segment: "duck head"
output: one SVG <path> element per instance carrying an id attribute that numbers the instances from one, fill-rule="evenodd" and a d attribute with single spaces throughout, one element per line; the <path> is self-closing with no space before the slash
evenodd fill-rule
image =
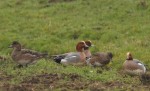
<path id="1" fill-rule="evenodd" d="M 77 43 L 79 44 L 76 45 L 76 50 L 79 52 L 83 52 L 85 49 L 84 48 L 89 46 L 87 45 L 86 44 L 84 41 L 81 41 Z"/>
<path id="2" fill-rule="evenodd" d="M 110 52 L 108 52 L 108 56 L 112 59 L 113 58 L 113 54 Z"/>
<path id="3" fill-rule="evenodd" d="M 91 44 L 93 43 L 89 40 L 86 40 L 85 42 L 88 47 L 83 48 L 86 50 L 90 49 L 88 48 L 93 46 L 95 46 Z"/>
<path id="4" fill-rule="evenodd" d="M 18 49 L 16 50 L 21 50 L 21 44 L 17 41 L 13 41 L 11 45 L 10 44 L 9 48 Z"/>
<path id="5" fill-rule="evenodd" d="M 129 52 L 127 54 L 127 60 L 133 60 L 132 54 Z"/>

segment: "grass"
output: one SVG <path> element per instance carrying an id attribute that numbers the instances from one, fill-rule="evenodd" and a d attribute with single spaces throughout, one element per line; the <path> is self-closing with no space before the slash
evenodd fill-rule
<path id="1" fill-rule="evenodd" d="M 81 75 L 84 79 L 91 80 L 95 80 L 104 83 L 110 82 L 117 81 L 128 84 L 131 86 L 134 84 L 141 85 L 140 80 L 134 80 L 137 78 L 129 77 L 123 78 L 119 73 L 120 69 L 121 71 L 122 64 L 125 60 L 126 56 L 126 52 L 130 51 L 134 56 L 135 58 L 139 59 L 150 67 L 150 55 L 149 57 L 150 51 L 150 37 L 150 28 L 149 24 L 150 24 L 149 18 L 150 12 L 150 1 L 144 0 L 146 5 L 142 5 L 142 0 L 106 0 L 74 0 L 65 2 L 65 0 L 55 0 L 58 2 L 49 2 L 46 0 L 8 0 L 4 0 L 0 2 L 0 15 L 1 19 L 0 26 L 0 43 L 1 41 L 0 50 L 0 54 L 9 58 L 4 62 L 0 62 L 0 71 L 6 75 L 11 75 L 12 79 L 6 82 L 0 82 L 1 84 L 5 83 L 14 84 L 19 84 L 27 77 L 36 75 L 44 73 L 75 73 Z M 10 57 L 11 49 L 7 49 L 13 40 L 17 40 L 23 44 L 27 48 L 39 51 L 48 51 L 49 55 L 58 54 L 73 51 L 75 51 L 75 46 L 78 41 L 83 40 L 91 40 L 95 46 L 90 49 L 93 53 L 99 51 L 111 51 L 114 55 L 113 62 L 109 66 L 113 69 L 109 70 L 104 70 L 101 74 L 97 73 L 97 70 L 101 70 L 100 68 L 84 67 L 69 66 L 65 67 L 61 65 L 56 64 L 51 60 L 46 60 L 42 59 L 37 63 L 26 68 L 16 69 L 12 69 L 16 65 Z M 49 0 L 50 1 L 54 0 Z"/>

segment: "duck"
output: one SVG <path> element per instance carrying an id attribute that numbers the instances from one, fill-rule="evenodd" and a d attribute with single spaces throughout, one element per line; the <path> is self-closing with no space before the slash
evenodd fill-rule
<path id="1" fill-rule="evenodd" d="M 36 63 L 38 59 L 45 58 L 49 55 L 46 53 L 41 53 L 33 50 L 27 49 L 23 49 L 21 45 L 18 41 L 13 41 L 11 45 L 10 44 L 9 48 L 13 48 L 13 51 L 11 52 L 11 56 L 14 61 L 18 64 L 20 65 L 18 65 L 19 67 L 26 66 L 29 64 L 33 64 Z"/>
<path id="2" fill-rule="evenodd" d="M 53 59 L 56 63 L 65 64 L 65 65 L 72 64 L 83 63 L 84 65 L 86 57 L 86 56 L 84 52 L 84 47 L 87 47 L 86 43 L 83 41 L 79 41 L 81 42 L 78 42 L 76 46 L 76 51 L 78 52 L 71 52 L 57 55 L 52 55 Z"/>
<path id="3" fill-rule="evenodd" d="M 86 61 L 87 65 L 93 66 L 95 66 L 93 67 L 98 66 L 102 67 L 110 63 L 111 60 L 112 62 L 113 54 L 110 52 L 97 52 L 93 54 L 92 55 L 89 49 L 90 47 L 95 46 L 91 44 L 93 43 L 89 40 L 86 40 L 85 42 L 88 46 L 89 47 L 85 47 L 85 53 L 87 57 L 86 56 Z"/>
<path id="4" fill-rule="evenodd" d="M 136 75 L 141 75 L 146 73 L 146 68 L 144 64 L 137 59 L 133 59 L 132 54 L 129 52 L 127 52 L 127 58 L 123 64 L 123 69 L 125 73 L 133 76 Z"/>

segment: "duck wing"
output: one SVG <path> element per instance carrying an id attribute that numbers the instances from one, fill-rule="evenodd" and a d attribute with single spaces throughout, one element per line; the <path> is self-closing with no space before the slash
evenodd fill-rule
<path id="1" fill-rule="evenodd" d="M 25 65 L 29 64 L 34 63 L 39 59 L 40 59 L 40 57 L 36 55 L 34 55 L 30 53 L 26 52 L 27 53 L 22 53 L 18 56 L 16 57 L 17 63 L 22 64 L 20 65 Z"/>
<path id="2" fill-rule="evenodd" d="M 49 56 L 48 55 L 48 53 L 41 53 L 33 50 L 25 49 L 21 49 L 21 52 L 22 54 L 31 55 L 41 58 Z"/>
<path id="3" fill-rule="evenodd" d="M 133 59 L 133 63 L 134 62 L 139 66 L 137 67 L 144 70 L 144 72 L 146 72 L 146 69 L 145 64 L 144 64 L 140 61 L 136 59 Z"/>
<path id="4" fill-rule="evenodd" d="M 137 59 L 133 59 L 134 62 L 136 63 L 140 63 L 144 65 L 142 62 Z"/>
<path id="5" fill-rule="evenodd" d="M 95 59 L 96 62 L 98 62 L 104 65 L 109 63 L 112 58 L 113 57 L 107 54 L 109 53 L 100 52 L 98 52 L 92 55 L 93 63 Z"/>
<path id="6" fill-rule="evenodd" d="M 51 58 L 57 63 L 61 63 L 62 58 L 63 59 L 68 55 L 74 52 L 70 52 L 70 53 L 61 54 L 55 55 L 51 55 Z"/>
<path id="7" fill-rule="evenodd" d="M 59 57 L 66 57 L 69 53 L 64 53 L 64 54 L 52 55 L 51 56 L 52 58 Z M 69 52 L 71 53 L 73 52 Z"/>
<path id="8" fill-rule="evenodd" d="M 76 52 L 71 52 L 73 53 L 69 53 L 65 58 L 61 60 L 61 63 L 66 64 L 68 64 L 77 63 L 81 61 L 80 53 Z"/>

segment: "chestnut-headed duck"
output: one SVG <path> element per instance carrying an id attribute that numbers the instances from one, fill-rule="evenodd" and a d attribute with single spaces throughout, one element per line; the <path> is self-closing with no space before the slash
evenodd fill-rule
<path id="1" fill-rule="evenodd" d="M 146 70 L 146 68 L 143 63 L 136 59 L 133 59 L 132 55 L 129 51 L 127 54 L 127 58 L 125 62 L 123 64 L 123 68 L 125 72 L 126 73 L 130 75 L 140 75 L 145 74 Z"/>
<path id="2" fill-rule="evenodd" d="M 76 48 L 77 52 L 71 52 L 63 54 L 57 55 L 55 55 L 51 56 L 55 58 L 53 58 L 55 62 L 63 64 L 73 64 L 82 63 L 86 63 L 85 60 L 86 60 L 86 56 L 84 52 L 84 47 L 87 47 L 86 43 L 83 41 L 81 41 L 77 43 Z"/>
<path id="3" fill-rule="evenodd" d="M 37 60 L 42 58 L 46 58 L 48 54 L 46 53 L 40 53 L 32 50 L 26 49 L 22 49 L 21 44 L 17 41 L 13 41 L 11 45 L 10 44 L 9 48 L 13 48 L 13 50 L 11 54 L 12 59 L 17 63 L 20 65 L 18 66 L 27 66 L 28 64 L 32 64 L 36 62 Z"/>
<path id="4" fill-rule="evenodd" d="M 113 55 L 111 52 L 97 52 L 93 54 L 92 55 L 89 49 L 89 47 L 93 46 L 92 45 L 92 42 L 89 40 L 84 42 L 89 46 L 86 48 L 85 49 L 85 53 L 87 56 L 87 60 L 86 61 L 88 65 L 95 66 L 104 66 L 108 64 L 112 59 Z"/>

